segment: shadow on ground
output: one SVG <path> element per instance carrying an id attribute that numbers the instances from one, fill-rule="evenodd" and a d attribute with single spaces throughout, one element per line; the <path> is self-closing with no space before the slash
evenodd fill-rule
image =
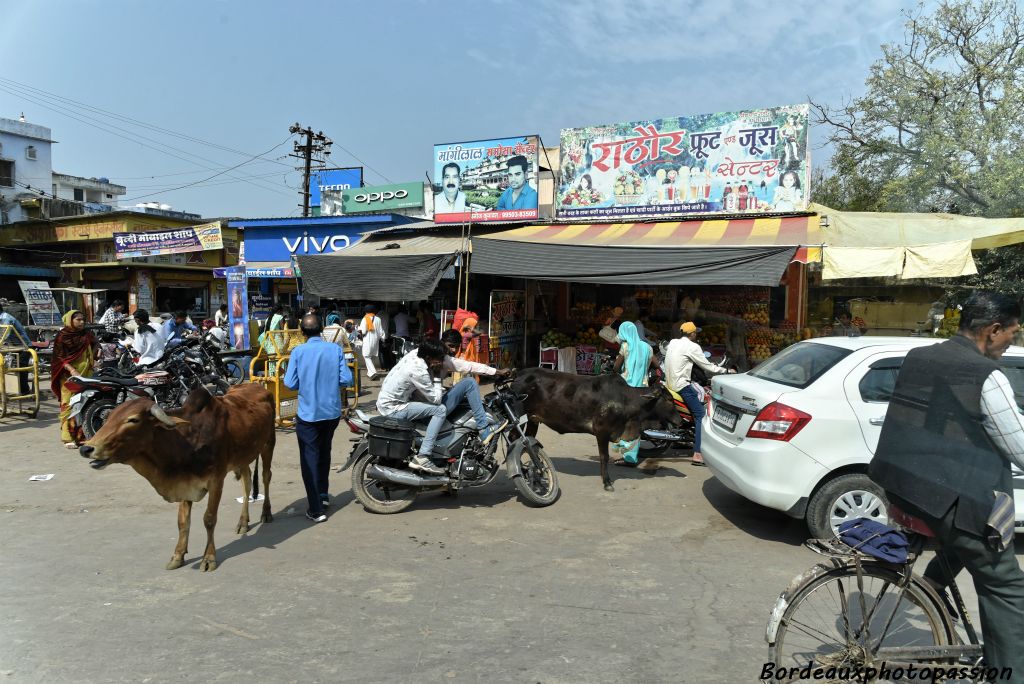
<path id="1" fill-rule="evenodd" d="M 720 514 L 737 528 L 750 535 L 763 540 L 779 542 L 794 546 L 800 546 L 810 535 L 803 520 L 794 519 L 781 512 L 758 505 L 731 491 L 716 479 L 712 477 L 704 482 L 702 490 L 709 504 Z"/>

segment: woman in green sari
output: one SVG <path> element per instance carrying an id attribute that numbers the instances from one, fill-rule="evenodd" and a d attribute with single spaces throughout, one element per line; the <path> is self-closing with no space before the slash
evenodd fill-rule
<path id="1" fill-rule="evenodd" d="M 90 376 L 93 371 L 97 341 L 92 332 L 85 329 L 85 316 L 81 311 L 71 310 L 61 318 L 65 326 L 59 331 L 54 343 L 51 365 L 51 389 L 60 399 L 60 414 L 61 438 L 67 449 L 78 448 L 69 423 L 70 401 L 73 393 L 64 386 L 66 382 L 72 375 Z"/>

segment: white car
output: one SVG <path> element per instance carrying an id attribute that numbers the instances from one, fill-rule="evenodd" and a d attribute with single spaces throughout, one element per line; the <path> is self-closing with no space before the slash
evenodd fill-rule
<path id="1" fill-rule="evenodd" d="M 716 376 L 712 381 L 711 407 L 703 423 L 702 454 L 713 475 L 727 487 L 754 502 L 805 520 L 813 537 L 830 538 L 842 522 L 864 516 L 884 523 L 888 522 L 884 492 L 865 474 L 878 442 L 881 427 L 903 358 L 910 349 L 942 341 L 930 338 L 832 337 L 804 341 L 787 348 L 745 374 Z M 1024 407 L 1024 347 L 1010 347 L 1000 362 L 1012 385 L 1018 405 Z M 1024 531 L 1024 475 L 1014 468 L 1014 484 L 1017 531 Z"/>

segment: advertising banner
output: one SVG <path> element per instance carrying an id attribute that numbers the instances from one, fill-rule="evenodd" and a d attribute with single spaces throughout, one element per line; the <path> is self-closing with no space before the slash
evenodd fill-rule
<path id="1" fill-rule="evenodd" d="M 616 219 L 672 214 L 759 213 L 801 211 L 807 208 L 809 186 L 808 119 L 809 105 L 803 104 L 739 112 L 729 112 L 562 130 L 560 154 L 561 178 L 556 201 L 556 213 L 559 218 L 601 218 Z"/>
<path id="2" fill-rule="evenodd" d="M 423 183 L 417 182 L 357 188 L 341 191 L 342 214 L 354 214 L 378 211 L 387 211 L 398 209 L 423 207 L 424 201 Z"/>
<path id="3" fill-rule="evenodd" d="M 496 290 L 491 293 L 488 333 L 491 343 L 491 353 L 492 365 L 498 368 L 510 368 L 523 365 L 523 354 L 525 347 L 525 290 Z"/>
<path id="4" fill-rule="evenodd" d="M 235 349 L 250 349 L 249 328 L 249 304 L 247 288 L 248 280 L 245 267 L 241 266 L 226 268 L 229 326 L 229 341 Z"/>
<path id="5" fill-rule="evenodd" d="M 538 217 L 537 180 L 539 141 L 537 136 L 521 137 L 434 145 L 434 222 L 439 223 L 534 220 Z"/>
<path id="6" fill-rule="evenodd" d="M 343 226 L 305 226 L 282 228 L 255 227 L 246 229 L 244 240 L 245 260 L 251 263 L 274 262 L 290 262 L 293 256 L 301 256 L 317 254 L 325 254 L 345 249 L 361 240 L 363 233 L 372 230 L 376 225 L 361 224 L 349 227 Z"/>
<path id="7" fill-rule="evenodd" d="M 118 232 L 113 234 L 115 249 L 115 255 L 118 260 L 133 258 L 211 250 L 219 250 L 224 248 L 219 221 L 191 227 L 152 232 Z"/>
<path id="8" fill-rule="evenodd" d="M 346 190 L 362 187 L 363 181 L 363 171 L 361 167 L 326 169 L 311 173 L 310 180 L 310 207 L 320 207 L 314 214 L 325 216 L 341 214 L 341 193 Z"/>
<path id="9" fill-rule="evenodd" d="M 39 326 L 53 326 L 61 324 L 61 313 L 46 281 L 25 281 L 19 280 L 18 283 L 23 294 L 33 324 Z"/>

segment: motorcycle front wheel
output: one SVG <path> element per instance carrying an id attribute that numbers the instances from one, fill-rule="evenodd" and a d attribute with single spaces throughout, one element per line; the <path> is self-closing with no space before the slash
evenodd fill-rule
<path id="1" fill-rule="evenodd" d="M 111 411 L 117 406 L 116 402 L 112 399 L 108 398 L 99 398 L 91 401 L 88 405 L 84 407 L 81 413 L 81 424 L 84 435 L 88 439 L 92 439 L 95 435 L 102 427 Z"/>
<path id="2" fill-rule="evenodd" d="M 521 475 L 517 475 L 511 479 L 520 496 L 529 506 L 542 507 L 548 506 L 556 502 L 560 495 L 560 490 L 554 465 L 542 447 L 534 444 L 523 449 L 519 454 Z"/>
<path id="3" fill-rule="evenodd" d="M 391 514 L 401 512 L 410 506 L 416 498 L 417 489 L 377 480 L 367 476 L 366 471 L 369 466 L 378 462 L 378 458 L 369 453 L 368 447 L 364 439 L 357 447 L 352 468 L 352 490 L 355 497 L 367 511 L 379 514 Z"/>

